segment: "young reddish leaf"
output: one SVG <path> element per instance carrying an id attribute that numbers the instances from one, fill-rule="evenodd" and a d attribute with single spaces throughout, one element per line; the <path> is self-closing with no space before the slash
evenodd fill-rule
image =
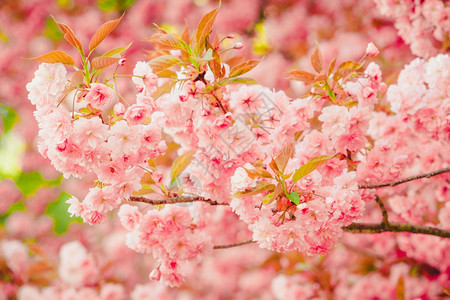
<path id="1" fill-rule="evenodd" d="M 327 75 L 329 76 L 333 71 L 335 66 L 336 60 L 336 58 L 334 58 L 330 64 L 329 66 Z"/>
<path id="2" fill-rule="evenodd" d="M 313 158 L 310 160 L 305 164 L 298 169 L 294 174 L 292 178 L 293 182 L 295 182 L 309 174 L 315 170 L 323 164 L 334 157 L 336 155 L 321 155 L 323 156 L 318 156 Z"/>
<path id="3" fill-rule="evenodd" d="M 178 58 L 174 56 L 170 55 L 163 55 L 155 58 L 149 61 L 149 65 L 150 65 L 156 75 L 160 75 L 159 73 L 181 62 L 182 61 Z"/>
<path id="4" fill-rule="evenodd" d="M 344 62 L 339 66 L 337 71 L 334 76 L 335 81 L 336 80 L 340 78 L 344 78 L 345 77 L 354 71 L 356 71 L 362 67 L 363 65 L 363 63 L 359 63 L 351 61 L 347 61 L 345 62 Z"/>
<path id="5" fill-rule="evenodd" d="M 405 300 L 405 289 L 404 278 L 405 277 L 401 276 L 398 281 L 396 287 L 396 295 L 398 300 Z"/>
<path id="6" fill-rule="evenodd" d="M 245 61 L 245 57 L 243 56 L 234 56 L 230 58 L 226 60 L 225 59 L 225 63 L 231 68 L 232 68 L 237 65 Z"/>
<path id="7" fill-rule="evenodd" d="M 248 72 L 255 68 L 259 62 L 259 60 L 248 60 L 250 61 L 246 61 L 235 66 L 230 70 L 230 78 L 239 76 Z"/>
<path id="8" fill-rule="evenodd" d="M 273 158 L 272 159 L 270 163 L 269 162 L 269 166 L 276 174 L 280 173 L 280 169 L 279 171 L 278 166 Z"/>
<path id="9" fill-rule="evenodd" d="M 293 156 L 294 152 L 294 147 L 292 143 L 289 144 L 289 145 L 285 147 L 275 159 L 275 162 L 280 172 L 283 173 L 290 158 Z"/>
<path id="10" fill-rule="evenodd" d="M 185 50 L 185 49 L 182 42 L 174 35 L 170 33 L 157 33 L 145 40 L 151 43 L 155 44 L 156 47 L 161 50 L 171 50 L 176 49 L 181 50 Z"/>
<path id="11" fill-rule="evenodd" d="M 122 47 L 115 48 L 108 51 L 101 56 L 108 57 L 121 57 L 128 49 L 132 44 L 132 42 L 126 46 Z"/>
<path id="12" fill-rule="evenodd" d="M 84 75 L 82 71 L 80 69 L 73 74 L 70 84 L 70 89 L 74 88 L 81 84 L 83 84 L 84 79 Z"/>
<path id="13" fill-rule="evenodd" d="M 64 39 L 69 42 L 69 43 L 80 51 L 83 52 L 83 48 L 80 42 L 75 36 L 73 31 L 70 27 L 63 23 L 56 21 L 56 19 L 52 16 L 51 16 L 60 29 L 64 34 Z"/>
<path id="14" fill-rule="evenodd" d="M 269 190 L 273 190 L 275 189 L 275 185 L 267 182 L 261 181 L 257 181 L 256 186 L 241 192 L 238 192 L 233 195 L 233 197 L 237 197 L 254 195 L 259 194 L 265 191 Z"/>
<path id="15" fill-rule="evenodd" d="M 287 77 L 291 80 L 295 80 L 300 81 L 307 83 L 311 83 L 315 80 L 316 76 L 314 74 L 304 71 L 299 70 L 295 70 L 288 73 L 289 76 Z"/>
<path id="16" fill-rule="evenodd" d="M 191 162 L 193 158 L 196 151 L 190 151 L 176 158 L 172 165 L 170 176 L 171 180 L 173 180 L 177 178 Z"/>
<path id="17" fill-rule="evenodd" d="M 176 80 L 173 80 L 169 81 L 159 87 L 158 88 L 152 95 L 152 96 L 155 100 L 161 96 L 162 95 L 171 92 L 172 88 L 177 84 L 177 81 Z"/>
<path id="18" fill-rule="evenodd" d="M 270 174 L 267 170 L 260 168 L 248 169 L 244 168 L 249 176 L 249 177 L 254 178 L 255 176 L 257 177 L 268 178 L 272 179 L 273 178 L 272 174 Z"/>
<path id="19" fill-rule="evenodd" d="M 274 190 L 272 197 L 273 200 L 272 201 L 276 200 L 283 192 L 283 191 L 281 183 L 278 183 Z"/>
<path id="20" fill-rule="evenodd" d="M 99 70 L 107 67 L 117 63 L 121 58 L 113 57 L 106 57 L 100 56 L 102 57 L 95 57 L 91 62 L 93 68 L 97 70 Z"/>
<path id="21" fill-rule="evenodd" d="M 60 63 L 70 65 L 74 65 L 74 59 L 68 54 L 64 52 L 58 50 L 54 50 L 50 52 L 35 58 L 28 58 L 31 60 L 47 63 Z"/>
<path id="22" fill-rule="evenodd" d="M 181 37 L 184 42 L 189 45 L 190 43 L 190 38 L 189 29 L 186 19 L 185 20 L 185 26 L 183 31 Z"/>
<path id="23" fill-rule="evenodd" d="M 196 33 L 196 40 L 198 52 L 201 53 L 204 48 L 205 44 L 205 42 L 211 31 L 217 15 L 219 8 L 217 8 L 212 11 L 208 13 L 203 17 L 198 25 Z"/>
<path id="24" fill-rule="evenodd" d="M 319 73 L 323 70 L 323 61 L 322 57 L 318 44 L 316 44 L 316 47 L 314 51 L 311 56 L 311 63 L 314 69 Z"/>
<path id="25" fill-rule="evenodd" d="M 95 33 L 91 39 L 89 45 L 89 52 L 91 52 L 109 35 L 121 21 L 124 15 L 123 14 L 120 18 L 113 20 L 107 22 L 100 26 Z"/>

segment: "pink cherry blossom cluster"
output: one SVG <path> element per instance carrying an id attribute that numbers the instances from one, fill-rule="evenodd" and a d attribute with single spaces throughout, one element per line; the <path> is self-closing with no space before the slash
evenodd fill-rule
<path id="1" fill-rule="evenodd" d="M 121 206 L 120 210 L 118 214 L 121 222 L 125 229 L 129 231 L 126 238 L 127 246 L 139 253 L 152 253 L 160 265 L 150 273 L 150 279 L 159 281 L 160 279 L 171 286 L 179 286 L 184 279 L 183 274 L 183 265 L 189 262 L 199 261 L 202 256 L 211 252 L 213 246 L 210 237 L 203 232 L 196 229 L 196 225 L 188 209 L 176 206 L 166 206 L 161 211 L 154 210 L 150 210 L 143 214 L 140 212 L 138 207 L 126 204 Z"/>
<path id="2" fill-rule="evenodd" d="M 107 111 L 117 100 L 116 92 L 109 86 L 101 83 L 95 83 L 81 91 L 72 92 L 67 96 L 68 79 L 65 67 L 61 64 L 44 64 L 40 65 L 33 80 L 27 86 L 30 101 L 37 107 L 35 115 L 39 125 L 39 150 L 42 155 L 49 158 L 56 169 L 63 173 L 65 177 L 81 177 L 89 173 L 94 173 L 100 182 L 91 189 L 81 204 L 75 197 L 71 199 L 70 213 L 83 217 L 86 223 L 94 224 L 103 222 L 107 213 L 119 205 L 122 198 L 126 198 L 141 187 L 140 181 L 149 160 L 165 152 L 167 147 L 161 133 L 162 115 L 156 112 L 149 102 L 144 85 L 140 90 L 136 103 L 124 110 L 123 104 L 116 102 L 113 115 L 108 117 Z M 148 70 L 142 77 L 151 76 L 151 69 Z M 70 105 L 75 109 L 76 103 L 78 109 L 70 111 Z M 68 98 L 64 104 L 64 97 Z"/>
<path id="3" fill-rule="evenodd" d="M 447 1 L 436 0 L 414 1 L 403 0 L 399 1 L 375 0 L 380 12 L 384 15 L 395 19 L 395 25 L 399 34 L 411 48 L 412 53 L 420 57 L 427 58 L 434 56 L 443 51 L 448 51 L 448 37 L 450 25 L 450 8 Z"/>

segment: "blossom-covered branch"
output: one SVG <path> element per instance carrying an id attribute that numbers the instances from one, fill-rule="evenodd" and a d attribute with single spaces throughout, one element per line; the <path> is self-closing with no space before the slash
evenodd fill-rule
<path id="1" fill-rule="evenodd" d="M 353 223 L 353 224 L 343 227 L 343 231 L 354 233 L 370 233 L 393 232 L 408 232 L 413 233 L 433 235 L 446 238 L 450 238 L 450 231 L 437 228 L 433 227 L 416 225 L 401 223 L 381 223 L 377 224 L 365 223 Z"/>
<path id="2" fill-rule="evenodd" d="M 144 198 L 146 197 L 130 197 L 129 201 L 148 203 L 146 204 L 157 205 L 172 204 L 181 203 L 202 202 L 209 203 L 207 204 L 214 205 L 229 205 L 228 203 L 224 203 L 204 198 L 205 197 L 197 196 L 192 197 L 184 196 L 175 196 L 177 197 L 173 197 L 164 199 L 157 199 L 159 200 Z"/>
<path id="3" fill-rule="evenodd" d="M 446 168 L 441 169 L 431 172 L 412 176 L 398 180 L 389 182 L 375 184 L 359 185 L 359 189 L 372 189 L 384 187 L 393 187 L 403 183 L 423 178 L 428 178 L 442 174 L 448 172 L 450 172 L 450 167 L 446 167 Z"/>

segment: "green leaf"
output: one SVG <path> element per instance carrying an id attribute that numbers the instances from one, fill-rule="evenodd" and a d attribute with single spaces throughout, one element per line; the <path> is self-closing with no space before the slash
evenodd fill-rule
<path id="1" fill-rule="evenodd" d="M 208 49 L 205 53 L 202 58 L 202 60 L 207 61 L 214 59 L 213 57 L 213 53 L 212 49 Z"/>
<path id="2" fill-rule="evenodd" d="M 46 214 L 51 217 L 54 221 L 53 231 L 57 234 L 60 235 L 67 232 L 69 224 L 73 222 L 82 222 L 82 219 L 78 217 L 72 217 L 68 211 L 70 205 L 65 202 L 72 196 L 66 192 L 62 192 L 56 200 L 48 204 L 46 210 Z"/>
<path id="3" fill-rule="evenodd" d="M 267 194 L 263 197 L 262 202 L 264 204 L 271 204 L 269 203 L 273 202 L 274 198 L 273 199 L 274 192 L 271 192 Z"/>
<path id="4" fill-rule="evenodd" d="M 23 194 L 27 196 L 33 195 L 40 187 L 45 186 L 55 186 L 60 184 L 62 179 L 61 176 L 54 180 L 48 181 L 44 179 L 40 173 L 36 171 L 34 171 L 27 173 L 21 173 L 15 180 L 16 185 Z"/>
<path id="5" fill-rule="evenodd" d="M 295 192 L 292 192 L 288 194 L 286 194 L 286 197 L 293 203 L 297 205 L 300 203 L 300 198 L 297 192 L 293 191 Z"/>
<path id="6" fill-rule="evenodd" d="M 172 180 L 179 176 L 184 170 L 191 162 L 196 151 L 190 151 L 180 156 L 173 162 L 170 175 L 171 179 Z"/>
<path id="7" fill-rule="evenodd" d="M 242 192 L 238 192 L 233 195 L 233 197 L 237 197 L 254 195 L 258 194 L 264 191 L 270 190 L 274 190 L 275 189 L 275 185 L 270 183 L 261 181 L 257 181 L 256 186 L 246 190 Z"/>
<path id="8" fill-rule="evenodd" d="M 17 211 L 25 211 L 26 209 L 26 208 L 23 202 L 16 202 L 11 205 L 6 213 L 2 215 L 0 215 L 0 225 L 4 225 L 4 224 L 9 216 L 14 212 Z"/>
<path id="9" fill-rule="evenodd" d="M 115 10 L 119 11 L 123 11 L 129 8 L 135 1 L 136 0 L 97 0 L 97 5 L 101 10 L 106 11 L 111 11 Z"/>
<path id="10" fill-rule="evenodd" d="M 2 120 L 2 132 L 0 136 L 1 136 L 6 133 L 12 129 L 14 125 L 19 119 L 17 114 L 13 108 L 0 104 L 0 116 Z"/>
<path id="11" fill-rule="evenodd" d="M 259 83 L 255 80 L 251 78 L 247 77 L 235 77 L 227 80 L 226 83 L 231 84 L 257 84 Z"/>
<path id="12" fill-rule="evenodd" d="M 318 156 L 313 158 L 310 160 L 305 164 L 298 169 L 294 174 L 292 179 L 294 183 L 295 182 L 309 174 L 315 170 L 327 161 L 335 156 L 336 155 L 321 155 L 323 156 Z"/>

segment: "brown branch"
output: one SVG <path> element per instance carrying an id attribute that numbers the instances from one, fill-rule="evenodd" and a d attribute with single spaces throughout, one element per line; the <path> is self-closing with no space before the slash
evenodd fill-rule
<path id="1" fill-rule="evenodd" d="M 388 214 L 383 202 L 378 196 L 379 195 L 376 195 L 375 200 L 379 206 L 382 213 L 382 223 L 385 224 L 389 224 L 388 218 Z"/>
<path id="2" fill-rule="evenodd" d="M 181 196 L 175 196 L 177 197 L 173 197 L 164 199 L 150 199 L 143 197 L 130 197 L 129 199 L 130 201 L 141 202 L 153 205 L 174 204 L 181 203 L 202 202 L 209 203 L 207 204 L 214 205 L 228 205 L 230 204 L 226 203 L 219 202 L 202 197 L 198 196 L 193 197 Z"/>
<path id="3" fill-rule="evenodd" d="M 233 244 L 217 245 L 214 246 L 213 249 L 225 249 L 229 248 L 236 247 L 252 243 L 254 243 L 256 242 L 250 239 L 245 241 L 239 242 Z"/>
<path id="4" fill-rule="evenodd" d="M 434 227 L 425 226 L 408 224 L 402 223 L 381 223 L 377 224 L 369 223 L 354 223 L 347 226 L 342 227 L 344 231 L 354 233 L 370 233 L 393 232 L 408 232 L 418 234 L 425 234 L 437 236 L 446 238 L 450 238 L 450 231 L 441 229 Z"/>
<path id="5" fill-rule="evenodd" d="M 381 183 L 375 184 L 370 184 L 364 185 L 362 184 L 358 185 L 359 189 L 372 189 L 384 187 L 393 187 L 400 184 L 411 181 L 423 178 L 428 178 L 442 174 L 448 172 L 450 172 L 450 167 L 448 167 L 428 173 L 412 176 L 402 179 L 390 182 Z"/>

